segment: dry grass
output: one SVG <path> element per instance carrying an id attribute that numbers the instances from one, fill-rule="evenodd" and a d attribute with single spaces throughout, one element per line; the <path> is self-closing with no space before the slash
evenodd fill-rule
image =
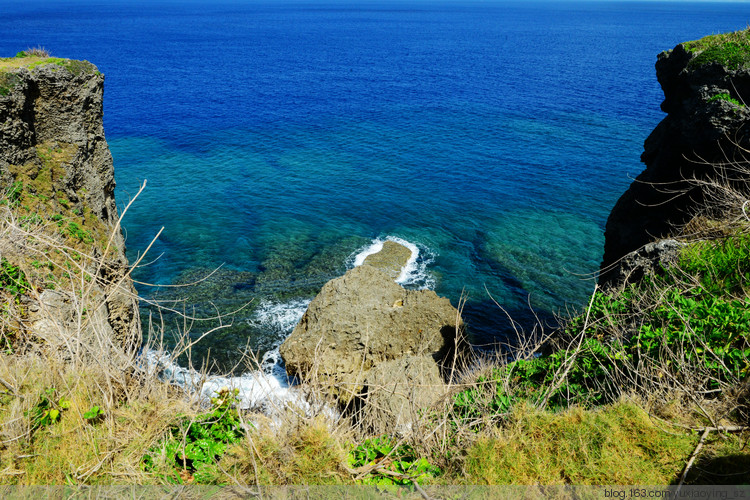
<path id="1" fill-rule="evenodd" d="M 22 67 L 27 67 L 33 64 L 38 63 L 51 57 L 49 53 L 44 47 L 38 46 L 28 48 L 20 53 L 21 57 L 17 55 L 16 57 L 0 58 L 0 70 L 17 68 Z"/>
<path id="2" fill-rule="evenodd" d="M 467 459 L 467 475 L 469 483 L 488 484 L 669 484 L 683 465 L 695 445 L 695 439 L 687 434 L 674 436 L 658 428 L 644 411 L 634 404 L 623 402 L 600 410 L 586 411 L 580 408 L 574 408 L 561 414 L 554 414 L 525 407 L 516 408 L 503 428 L 497 430 L 496 435 L 482 438 L 469 451 Z"/>

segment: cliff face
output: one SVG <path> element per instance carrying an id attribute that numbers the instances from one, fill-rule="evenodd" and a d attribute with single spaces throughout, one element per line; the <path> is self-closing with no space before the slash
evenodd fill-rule
<path id="1" fill-rule="evenodd" d="M 617 202 L 607 221 L 605 235 L 605 248 L 599 283 L 605 285 L 622 281 L 624 276 L 617 262 L 627 254 L 652 241 L 670 236 L 679 227 L 689 222 L 704 203 L 706 195 L 705 186 L 699 181 L 717 178 L 720 166 L 743 157 L 743 148 L 750 148 L 750 110 L 744 103 L 750 104 L 750 71 L 745 60 L 748 53 L 747 32 L 716 36 L 679 45 L 672 50 L 659 54 L 656 66 L 657 77 L 666 96 L 660 108 L 668 114 L 646 140 L 641 158 L 646 167 Z"/>
<path id="2" fill-rule="evenodd" d="M 0 184 L 4 189 L 0 254 L 3 260 L 3 280 L 7 284 L 10 271 L 21 270 L 22 285 L 5 288 L 5 299 L 14 298 L 16 327 L 27 336 L 41 337 L 48 344 L 59 344 L 74 329 L 85 337 L 95 335 L 116 340 L 119 345 L 135 346 L 140 338 L 136 295 L 129 277 L 123 236 L 117 223 L 118 217 L 114 196 L 114 167 L 104 134 L 102 117 L 103 77 L 91 63 L 44 57 L 17 57 L 0 60 Z M 22 335 L 15 334 L 15 343 L 21 343 Z"/>

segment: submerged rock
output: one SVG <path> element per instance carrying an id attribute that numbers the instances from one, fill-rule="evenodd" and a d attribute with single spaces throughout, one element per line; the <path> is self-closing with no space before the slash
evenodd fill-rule
<path id="1" fill-rule="evenodd" d="M 313 378 L 324 385 L 325 390 L 346 404 L 360 394 L 369 371 L 381 363 L 411 355 L 430 357 L 440 365 L 450 359 L 457 346 L 462 348 L 463 324 L 459 313 L 446 298 L 438 297 L 434 291 L 424 290 L 417 291 L 407 290 L 395 283 L 388 274 L 369 265 L 363 265 L 350 270 L 342 277 L 329 281 L 311 303 L 291 335 L 279 348 L 289 375 L 304 378 Z"/>
<path id="2" fill-rule="evenodd" d="M 397 279 L 408 262 L 412 254 L 411 250 L 405 246 L 393 241 L 388 240 L 383 243 L 382 249 L 378 252 L 370 255 L 365 258 L 363 264 L 374 267 L 384 272 L 393 279 Z"/>

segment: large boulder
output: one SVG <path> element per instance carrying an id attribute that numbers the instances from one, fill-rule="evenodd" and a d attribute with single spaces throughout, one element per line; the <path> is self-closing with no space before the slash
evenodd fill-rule
<path id="1" fill-rule="evenodd" d="M 449 360 L 461 342 L 463 324 L 459 313 L 446 298 L 439 297 L 433 290 L 407 290 L 399 285 L 386 273 L 366 264 L 350 270 L 342 277 L 329 281 L 311 303 L 291 335 L 279 348 L 289 375 L 305 379 L 310 377 L 323 384 L 326 391 L 338 397 L 342 403 L 348 403 L 355 396 L 360 394 L 369 371 L 381 363 L 410 355 L 429 356 L 440 365 Z"/>

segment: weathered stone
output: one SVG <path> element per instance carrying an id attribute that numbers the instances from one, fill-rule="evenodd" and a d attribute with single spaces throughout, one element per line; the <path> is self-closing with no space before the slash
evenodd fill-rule
<path id="1" fill-rule="evenodd" d="M 362 411 L 362 421 L 374 434 L 391 433 L 406 433 L 412 428 L 412 424 L 425 415 L 425 411 L 432 407 L 442 399 L 447 392 L 447 386 L 444 382 L 437 364 L 430 356 L 407 356 L 379 364 L 369 371 L 364 381 L 366 388 L 366 403 Z"/>
<path id="2" fill-rule="evenodd" d="M 610 275 L 609 283 L 623 285 L 640 281 L 644 275 L 653 274 L 659 275 L 663 273 L 664 269 L 677 261 L 680 250 L 686 245 L 675 240 L 668 239 L 650 243 L 622 257 Z"/>
<path id="3" fill-rule="evenodd" d="M 405 246 L 393 241 L 388 240 L 383 243 L 382 249 L 378 252 L 370 255 L 365 258 L 363 264 L 372 266 L 384 272 L 394 280 L 399 276 L 411 257 L 412 251 Z"/>
<path id="4" fill-rule="evenodd" d="M 32 336 L 49 339 L 49 345 L 57 344 L 56 337 L 70 348 L 76 341 L 67 341 L 65 336 L 73 335 L 81 346 L 88 342 L 134 349 L 140 341 L 140 322 L 138 318 L 138 300 L 131 280 L 114 195 L 115 186 L 113 161 L 104 136 L 103 119 L 103 76 L 88 62 L 63 60 L 47 61 L 34 62 L 23 67 L 24 60 L 12 60 L 22 64 L 1 68 L 6 91 L 0 98 L 0 189 L 8 191 L 11 186 L 18 186 L 20 199 L 17 209 L 29 211 L 20 215 L 41 219 L 40 231 L 47 231 L 48 248 L 36 247 L 33 253 L 27 249 L 34 243 L 21 233 L 3 244 L 2 255 L 10 264 L 23 268 L 32 285 L 29 295 L 28 320 Z M 76 290 L 72 290 L 73 279 L 64 271 L 70 267 L 81 274 Z M 57 282 L 56 292 L 45 288 L 50 282 Z M 56 245 L 66 248 L 66 252 L 56 251 Z M 40 269 L 48 261 L 51 267 Z"/>
<path id="5" fill-rule="evenodd" d="M 279 348 L 289 375 L 301 377 L 313 377 L 324 385 L 344 403 L 360 393 L 368 371 L 380 363 L 410 355 L 426 355 L 441 363 L 450 358 L 457 344 L 456 335 L 463 327 L 458 311 L 451 305 L 449 300 L 427 290 L 414 291 L 406 290 L 385 273 L 368 265 L 363 265 L 350 270 L 342 277 L 329 281 L 312 302 L 291 335 Z"/>

